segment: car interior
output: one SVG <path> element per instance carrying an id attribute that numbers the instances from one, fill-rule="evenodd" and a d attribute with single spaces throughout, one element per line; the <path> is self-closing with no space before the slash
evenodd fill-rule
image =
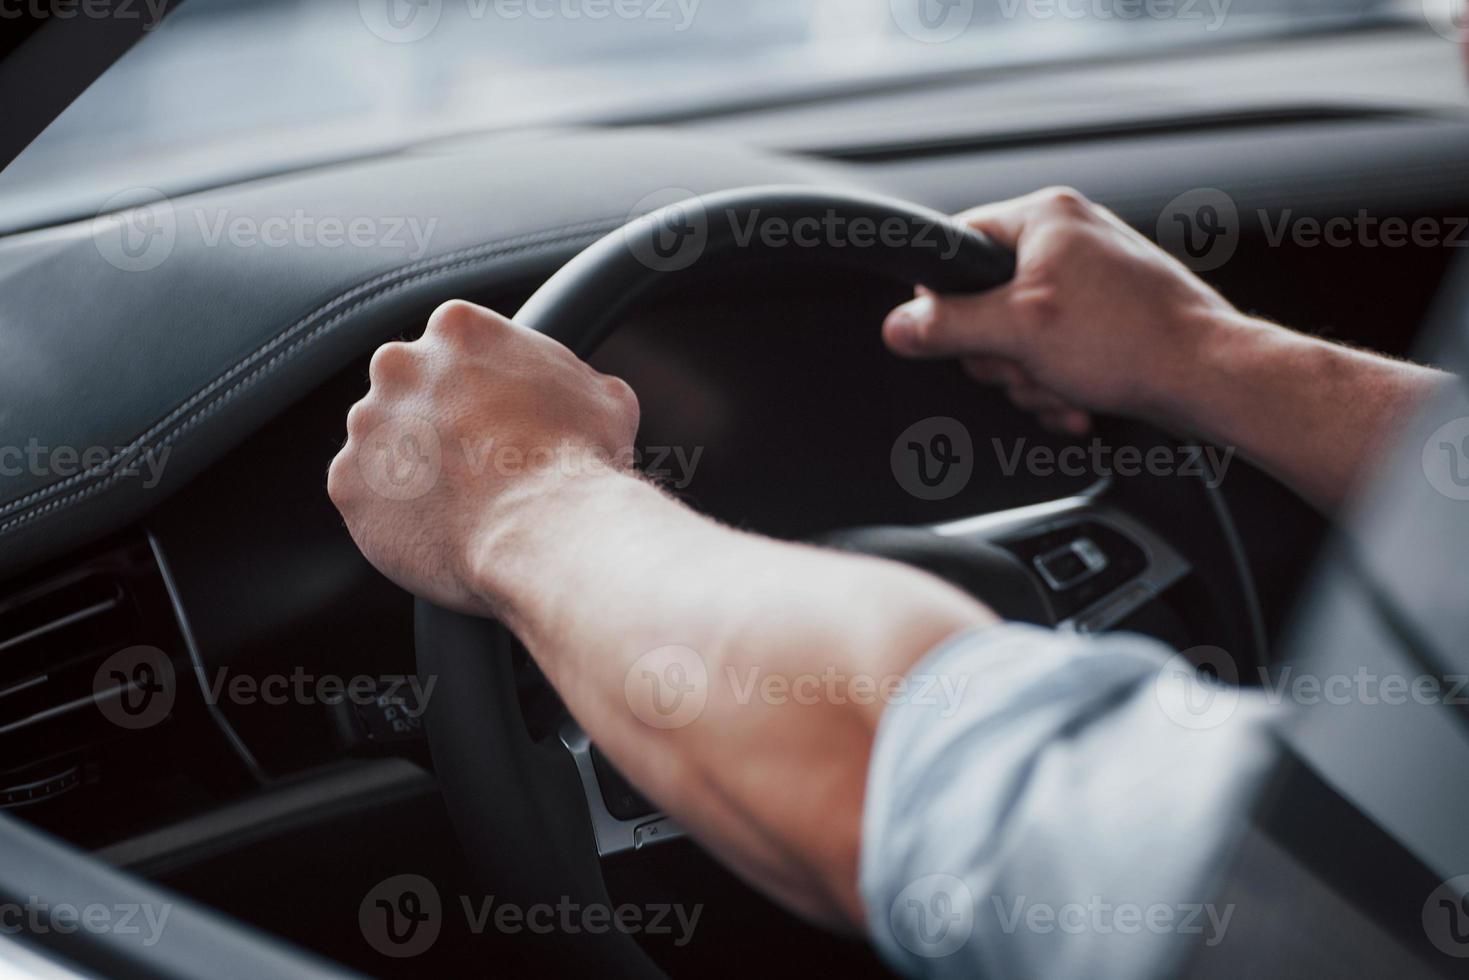
<path id="1" fill-rule="evenodd" d="M 485 123 L 460 106 L 436 119 L 424 104 L 456 70 L 512 74 L 515 61 L 440 36 L 497 30 L 447 1 L 428 41 L 384 40 L 373 5 L 187 0 L 159 20 L 41 15 L 15 21 L 0 49 L 6 170 L 0 172 L 0 446 L 0 742 L 0 903 L 154 904 L 172 916 L 157 942 L 135 933 L 0 928 L 0 964 L 18 976 L 722 976 L 890 975 L 866 942 L 806 924 L 742 883 L 641 796 L 592 746 L 510 633 L 417 602 L 366 563 L 326 494 L 325 476 L 378 344 L 417 335 L 440 302 L 464 297 L 543 329 L 638 391 L 643 469 L 692 507 L 738 528 L 903 560 L 953 581 L 1012 618 L 1083 631 L 1138 630 L 1174 647 L 1234 650 L 1244 686 L 1286 655 L 1334 535 L 1329 521 L 1245 459 L 1165 476 L 1015 471 L 1010 451 L 1090 443 L 1051 432 L 951 363 L 898 361 L 882 347 L 881 318 L 934 270 L 901 254 L 724 254 L 714 230 L 706 262 L 663 276 L 595 252 L 638 233 L 644 215 L 698 195 L 738 212 L 840 209 L 950 227 L 944 216 L 1053 185 L 1073 186 L 1151 238 L 1180 250 L 1172 209 L 1185 194 L 1216 194 L 1235 208 L 1228 261 L 1200 273 L 1243 310 L 1347 344 L 1429 361 L 1428 326 L 1445 318 L 1469 205 L 1469 82 L 1458 46 L 1418 3 L 1242 1 L 1217 33 L 1194 24 L 1108 23 L 1088 34 L 1081 21 L 982 24 L 992 47 L 904 36 L 902 4 L 704 3 L 676 66 L 660 69 L 661 47 L 582 20 L 526 59 L 559 81 L 487 88 Z M 1393 877 L 1443 879 L 1444 861 L 1391 840 L 1370 809 L 1291 797 L 1293 846 L 1382 847 L 1384 872 L 1328 882 L 1343 907 L 1372 909 Z M 487 928 L 483 900 L 550 905 L 566 898 L 652 910 L 699 909 L 697 928 L 575 934 Z M 900 433 L 926 418 L 954 418 L 974 435 L 972 476 L 962 494 L 926 500 L 895 482 L 890 455 Z M 1372 238 L 1333 244 L 1278 232 L 1285 223 L 1358 215 L 1448 228 L 1442 247 L 1389 247 Z M 395 949 L 394 917 L 422 914 L 380 892 L 403 875 L 432 883 L 433 934 Z M 324 91 L 372 102 L 400 87 L 396 126 L 361 133 Z M 324 246 L 300 217 L 374 221 L 378 241 Z M 1097 439 L 1177 448 L 1188 437 L 1103 419 Z M 350 34 L 351 72 L 311 47 Z M 1413 954 L 1421 974 L 1450 976 L 1462 961 Z M 877 6 L 877 40 L 842 19 Z M 273 242 L 236 233 L 275 222 L 291 231 Z M 825 47 L 868 45 L 851 66 Z M 1416 904 L 1402 932 L 1421 946 Z"/>

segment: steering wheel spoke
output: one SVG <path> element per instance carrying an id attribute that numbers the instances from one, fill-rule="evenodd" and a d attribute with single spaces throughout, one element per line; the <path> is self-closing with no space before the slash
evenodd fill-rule
<path id="1" fill-rule="evenodd" d="M 683 829 L 671 818 L 661 813 L 638 793 L 606 760 L 591 743 L 587 735 L 574 720 L 568 719 L 561 728 L 557 737 L 573 758 L 586 800 L 599 857 L 603 859 L 638 851 L 685 836 Z"/>
<path id="2" fill-rule="evenodd" d="M 998 546 L 1019 560 L 1039 587 L 1057 628 L 1087 633 L 1110 629 L 1185 577 L 1192 570 L 1189 561 L 1146 524 L 1105 501 L 1104 489 L 1053 501 L 930 526 L 929 531 L 942 538 L 971 544 Z"/>

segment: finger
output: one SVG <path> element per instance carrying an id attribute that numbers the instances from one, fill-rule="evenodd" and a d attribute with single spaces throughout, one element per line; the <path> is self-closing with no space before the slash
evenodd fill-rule
<path id="1" fill-rule="evenodd" d="M 1083 436 L 1090 432 L 1093 426 L 1093 420 L 1089 413 L 1079 409 L 1069 408 L 1064 410 L 1041 413 L 1037 418 L 1042 426 L 1051 431 L 1070 436 Z"/>
<path id="2" fill-rule="evenodd" d="M 513 325 L 507 318 L 487 308 L 461 300 L 451 300 L 440 305 L 429 318 L 425 335 L 449 344 L 470 347 L 474 346 L 497 333 L 511 329 Z"/>
<path id="3" fill-rule="evenodd" d="M 929 292 L 894 309 L 883 323 L 883 338 L 888 347 L 897 355 L 914 358 L 931 358 L 973 355 L 1009 358 L 1019 350 L 1019 339 L 1014 326 L 1016 319 L 1012 312 L 1013 286 L 1005 286 L 983 294 L 938 296 Z"/>
<path id="4" fill-rule="evenodd" d="M 1027 230 L 1039 219 L 1045 216 L 1092 208 L 1078 192 L 1068 187 L 1048 187 L 1019 197 L 975 207 L 956 216 L 958 220 L 990 237 L 998 243 L 1012 249 L 1018 249 Z"/>
<path id="5" fill-rule="evenodd" d="M 1035 207 L 1034 194 L 979 206 L 956 215 L 956 220 L 987 235 L 997 243 L 1012 250 L 1017 248 L 1022 237 L 1029 217 Z"/>
<path id="6" fill-rule="evenodd" d="M 974 380 L 984 384 L 1009 385 L 1022 383 L 1028 377 L 1018 363 L 1003 358 L 986 356 L 972 356 L 961 359 L 961 365 L 966 374 Z"/>
<path id="7" fill-rule="evenodd" d="M 1072 407 L 1057 395 L 1037 385 L 1031 384 L 1009 385 L 1007 392 L 1011 401 L 1019 408 L 1025 411 L 1040 414 L 1065 412 Z"/>

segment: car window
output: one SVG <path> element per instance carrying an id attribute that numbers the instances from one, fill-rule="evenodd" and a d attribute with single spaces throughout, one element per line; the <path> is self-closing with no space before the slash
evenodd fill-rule
<path id="1" fill-rule="evenodd" d="M 0 175 L 0 220 L 9 229 L 33 224 L 68 199 L 95 201 L 95 188 L 165 187 L 169 192 L 397 146 L 427 137 L 492 129 L 694 112 L 827 88 L 1022 61 L 1057 60 L 1356 21 L 1396 11 L 1398 0 L 189 0 L 161 19 L 168 0 L 139 0 L 125 14 L 143 19 L 148 34 Z"/>

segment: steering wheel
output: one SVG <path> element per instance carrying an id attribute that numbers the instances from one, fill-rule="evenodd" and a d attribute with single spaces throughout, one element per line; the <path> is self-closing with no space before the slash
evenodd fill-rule
<path id="1" fill-rule="evenodd" d="M 615 776 L 573 721 L 537 739 L 526 726 L 512 639 L 503 626 L 419 603 L 415 614 L 419 673 L 441 679 L 425 718 L 439 779 L 477 882 L 508 903 L 612 907 L 602 873 L 602 861 L 655 846 L 682 833 Z M 1206 481 L 1170 478 L 1165 489 L 1144 477 L 1137 481 L 1114 480 L 1062 500 L 930 527 L 862 529 L 830 537 L 827 544 L 909 562 L 954 581 L 1011 618 L 1087 631 L 1107 629 L 1141 614 L 1162 591 L 1189 584 L 1184 600 L 1211 609 L 1209 642 L 1233 651 L 1241 664 L 1264 655 L 1258 605 L 1226 509 Z M 516 315 L 516 322 L 560 340 L 582 357 L 592 354 L 636 301 L 712 267 L 721 272 L 760 257 L 844 267 L 949 293 L 973 293 L 995 288 L 1014 276 L 1014 256 L 987 238 L 939 213 L 890 199 L 860 193 L 771 187 L 737 190 L 681 202 L 645 215 L 589 247 L 545 283 Z M 567 967 L 612 976 L 662 976 L 658 967 L 628 934 L 611 931 L 557 936 L 544 950 Z M 773 218 L 794 234 L 835 219 L 852 232 L 846 242 L 810 240 L 805 248 L 741 231 Z M 855 242 L 859 229 L 870 229 L 864 243 Z"/>

